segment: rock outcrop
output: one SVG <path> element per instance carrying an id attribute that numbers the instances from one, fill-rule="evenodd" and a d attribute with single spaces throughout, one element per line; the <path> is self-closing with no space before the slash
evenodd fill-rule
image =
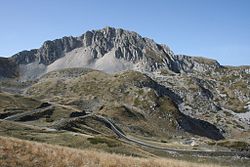
<path id="1" fill-rule="evenodd" d="M 201 73 L 204 72 L 213 71 L 217 69 L 222 68 L 222 66 L 215 60 L 205 58 L 201 57 L 194 57 L 183 55 L 175 55 L 174 57 L 177 65 L 177 69 L 180 71 L 185 72 L 197 72 Z"/>
<path id="2" fill-rule="evenodd" d="M 8 69 L 9 73 L 14 73 L 18 72 L 21 79 L 24 80 L 34 79 L 50 71 L 58 69 L 73 67 L 85 67 L 102 70 L 111 73 L 130 69 L 140 71 L 147 71 L 151 72 L 162 68 L 177 72 L 190 72 L 197 71 L 201 72 L 215 69 L 220 67 L 219 63 L 215 61 L 203 58 L 175 55 L 167 45 L 158 44 L 152 40 L 141 36 L 134 32 L 109 27 L 103 28 L 105 29 L 88 31 L 79 37 L 65 37 L 51 41 L 46 41 L 39 49 L 35 49 L 28 51 L 23 51 L 16 54 L 7 60 L 14 64 L 11 69 Z M 0 71 L 0 77 L 7 74 L 1 71 Z"/>
<path id="3" fill-rule="evenodd" d="M 0 79 L 5 78 L 14 78 L 18 77 L 18 70 L 16 62 L 11 59 L 5 58 L 0 58 Z"/>

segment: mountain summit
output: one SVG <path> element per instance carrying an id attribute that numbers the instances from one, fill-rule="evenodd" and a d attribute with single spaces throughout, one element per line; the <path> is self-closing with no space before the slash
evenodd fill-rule
<path id="1" fill-rule="evenodd" d="M 65 37 L 51 41 L 46 41 L 39 49 L 35 49 L 28 51 L 22 51 L 12 56 L 11 58 L 2 60 L 9 68 L 8 72 L 0 68 L 0 77 L 11 77 L 19 76 L 20 79 L 24 80 L 36 78 L 48 72 L 58 69 L 78 67 L 83 67 L 101 70 L 110 73 L 122 71 L 130 69 L 130 70 L 143 71 L 155 71 L 159 69 L 167 69 L 176 72 L 205 71 L 210 70 L 211 68 L 215 69 L 220 67 L 220 65 L 217 61 L 203 58 L 185 56 L 183 55 L 175 55 L 167 45 L 158 44 L 152 40 L 141 36 L 134 32 L 121 29 L 118 29 L 107 27 L 100 30 L 96 30 L 88 31 L 79 37 Z"/>

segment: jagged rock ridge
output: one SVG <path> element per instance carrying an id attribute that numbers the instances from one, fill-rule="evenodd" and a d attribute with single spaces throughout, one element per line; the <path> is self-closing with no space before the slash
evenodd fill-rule
<path id="1" fill-rule="evenodd" d="M 34 49 L 30 51 L 23 51 L 16 54 L 9 58 L 15 65 L 20 77 L 23 79 L 31 79 L 36 78 L 47 72 L 62 68 L 81 67 L 85 67 L 102 70 L 108 72 L 115 72 L 129 69 L 141 71 L 154 71 L 163 68 L 176 72 L 208 71 L 212 68 L 215 69 L 220 68 L 220 64 L 215 61 L 202 58 L 197 58 L 186 56 L 175 55 L 166 45 L 158 44 L 152 40 L 141 36 L 134 32 L 109 27 L 103 28 L 105 29 L 88 31 L 79 37 L 65 37 L 51 41 L 47 41 L 38 49 Z"/>

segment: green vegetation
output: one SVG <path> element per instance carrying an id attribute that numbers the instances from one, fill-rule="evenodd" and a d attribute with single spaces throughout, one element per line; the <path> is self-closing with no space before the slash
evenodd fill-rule
<path id="1" fill-rule="evenodd" d="M 105 144 L 109 147 L 116 147 L 121 145 L 120 142 L 116 141 L 118 140 L 109 139 L 111 138 L 99 137 L 95 137 L 91 138 L 86 139 L 92 144 Z"/>
<path id="2" fill-rule="evenodd" d="M 71 71 L 76 69 L 70 69 L 61 71 L 49 73 L 43 77 L 40 81 L 32 86 L 27 91 L 28 94 L 40 99 L 46 99 L 53 102 L 74 107 L 82 111 L 86 106 L 90 110 L 104 115 L 115 120 L 123 128 L 128 132 L 138 133 L 144 135 L 151 135 L 169 136 L 169 131 L 163 129 L 175 129 L 176 125 L 175 118 L 178 116 L 179 112 L 177 108 L 170 98 L 159 96 L 156 89 L 157 83 L 147 76 L 139 72 L 131 71 L 127 71 L 119 74 L 111 75 L 98 71 L 93 70 L 85 71 L 77 77 L 71 77 Z M 51 119 L 46 119 L 48 123 L 55 119 L 52 114 Z M 100 109 L 100 106 L 105 106 L 104 108 Z M 148 115 L 153 111 L 153 115 Z M 170 117 L 172 121 L 167 121 Z M 155 128 L 151 128 L 153 124 Z M 163 122 L 168 122 L 164 124 Z"/>
<path id="3" fill-rule="evenodd" d="M 224 141 L 220 141 L 216 143 L 217 145 L 225 147 L 232 149 L 246 150 L 250 149 L 250 145 L 249 143 L 244 141 L 230 140 L 226 140 Z"/>
<path id="4" fill-rule="evenodd" d="M 130 146 L 117 140 L 114 138 L 103 137 L 97 136 L 92 136 L 62 131 L 49 131 L 45 129 L 35 126 L 29 125 L 8 121 L 0 121 L 0 136 L 13 137 L 17 138 L 32 141 L 36 141 L 56 145 L 66 146 L 68 147 L 80 149 L 97 149 L 113 153 L 118 153 L 126 155 L 131 155 L 132 152 L 136 156 L 143 157 L 147 156 L 147 152 L 141 150 L 135 146 Z"/>
<path id="5" fill-rule="evenodd" d="M 229 98 L 227 102 L 227 108 L 228 108 L 233 111 L 237 113 L 243 113 L 247 111 L 244 107 L 245 107 L 245 103 L 242 102 L 236 98 Z"/>
<path id="6" fill-rule="evenodd" d="M 193 57 L 194 60 L 201 64 L 213 65 L 217 65 L 217 61 L 216 60 L 210 59 L 203 57 Z"/>

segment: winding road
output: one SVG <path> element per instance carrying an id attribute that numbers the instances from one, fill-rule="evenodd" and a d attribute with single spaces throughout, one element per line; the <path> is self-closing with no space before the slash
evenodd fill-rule
<path id="1" fill-rule="evenodd" d="M 128 137 L 122 132 L 118 129 L 114 123 L 108 119 L 104 117 L 99 115 L 95 115 L 99 121 L 104 122 L 107 126 L 109 128 L 119 137 L 128 141 L 142 146 L 160 150 L 167 152 L 171 154 L 187 154 L 203 156 L 230 156 L 243 157 L 250 158 L 250 152 L 242 151 L 243 152 L 235 151 L 217 151 L 209 150 L 205 151 L 199 150 L 193 150 L 175 149 L 162 147 L 156 146 L 150 144 L 144 143 L 144 142 L 137 139 L 133 139 Z"/>

